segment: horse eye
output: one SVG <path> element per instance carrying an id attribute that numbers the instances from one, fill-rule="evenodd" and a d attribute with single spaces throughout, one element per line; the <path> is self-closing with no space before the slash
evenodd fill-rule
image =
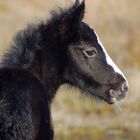
<path id="1" fill-rule="evenodd" d="M 91 58 L 91 57 L 95 57 L 97 53 L 97 50 L 94 48 L 89 48 L 91 49 L 87 49 L 83 51 L 86 57 Z"/>

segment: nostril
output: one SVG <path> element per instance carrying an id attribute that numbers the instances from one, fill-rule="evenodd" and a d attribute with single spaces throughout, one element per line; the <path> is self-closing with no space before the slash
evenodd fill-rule
<path id="1" fill-rule="evenodd" d="M 123 93 L 126 93 L 128 90 L 128 85 L 125 81 L 122 85 L 122 88 L 121 89 Z"/>

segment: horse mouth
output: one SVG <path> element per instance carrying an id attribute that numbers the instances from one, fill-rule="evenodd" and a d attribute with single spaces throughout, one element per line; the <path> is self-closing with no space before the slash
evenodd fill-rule
<path id="1" fill-rule="evenodd" d="M 124 93 L 120 90 L 116 91 L 112 89 L 111 88 L 108 92 L 109 95 L 108 98 L 107 102 L 110 104 L 114 104 L 119 101 L 123 99 L 125 98 L 123 97 L 125 97 L 127 93 Z"/>
<path id="2" fill-rule="evenodd" d="M 110 104 L 114 104 L 119 103 L 117 102 L 123 99 L 124 99 L 125 95 L 126 96 L 128 92 L 128 84 L 125 80 L 124 82 L 121 82 L 123 83 L 118 86 L 118 84 L 116 88 L 116 86 L 111 86 L 105 93 L 105 97 L 106 95 L 105 100 L 106 102 Z"/>
<path id="3" fill-rule="evenodd" d="M 111 105 L 112 104 L 114 104 L 119 103 L 117 102 L 121 100 L 124 99 L 124 97 L 125 97 L 127 93 L 124 93 L 120 91 L 116 91 L 112 89 L 111 89 L 107 91 L 106 94 L 108 96 L 96 96 L 99 100 L 104 101 L 107 103 Z"/>

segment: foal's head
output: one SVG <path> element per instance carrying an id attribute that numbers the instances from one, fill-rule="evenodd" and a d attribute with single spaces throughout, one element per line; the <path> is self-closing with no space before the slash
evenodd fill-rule
<path id="1" fill-rule="evenodd" d="M 87 94 L 92 96 L 92 95 L 100 99 L 105 101 L 110 104 L 114 103 L 117 100 L 124 98 L 128 90 L 128 83 L 123 74 L 110 58 L 105 49 L 101 43 L 95 31 L 85 23 L 82 20 L 84 16 L 85 2 L 80 3 L 76 0 L 76 3 L 70 9 L 66 11 L 51 23 L 55 25 L 54 28 L 56 31 L 52 35 L 58 38 L 56 46 L 58 45 L 61 53 L 61 59 L 63 70 L 61 71 L 62 79 L 63 83 L 67 83 L 74 86 L 79 88 Z M 52 44 L 55 43 L 56 38 L 54 41 L 52 39 Z M 59 31 L 59 37 L 56 35 Z"/>

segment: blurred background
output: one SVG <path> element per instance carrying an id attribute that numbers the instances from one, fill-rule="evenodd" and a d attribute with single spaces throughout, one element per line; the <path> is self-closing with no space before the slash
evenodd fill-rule
<path id="1" fill-rule="evenodd" d="M 57 95 L 52 105 L 52 112 L 55 131 L 55 140 L 140 140 L 140 95 L 139 91 L 140 83 L 140 15 L 139 17 L 140 9 L 140 0 L 86 0 L 86 12 L 84 21 L 86 22 L 95 29 L 108 52 L 115 62 L 125 74 L 129 82 L 130 87 L 129 94 L 121 104 L 122 111 L 120 112 L 116 106 L 110 106 L 105 103 L 98 103 L 94 101 L 81 97 L 78 89 L 70 88 L 66 85 L 62 86 L 59 90 Z M 17 31 L 26 27 L 28 23 L 36 23 L 42 20 L 50 18 L 49 10 L 53 9 L 57 9 L 59 7 L 67 7 L 72 4 L 73 4 L 73 0 L 0 0 L 0 55 L 2 55 L 8 47 L 12 38 L 16 33 Z"/>

